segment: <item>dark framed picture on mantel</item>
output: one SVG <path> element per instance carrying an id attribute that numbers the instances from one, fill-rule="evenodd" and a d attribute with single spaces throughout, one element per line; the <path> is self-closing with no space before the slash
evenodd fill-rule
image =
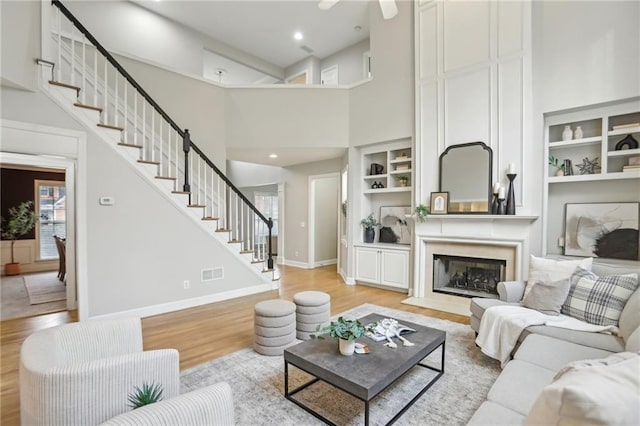
<path id="1" fill-rule="evenodd" d="M 430 214 L 447 214 L 448 212 L 449 196 L 449 192 L 431 192 L 430 209 Z"/>

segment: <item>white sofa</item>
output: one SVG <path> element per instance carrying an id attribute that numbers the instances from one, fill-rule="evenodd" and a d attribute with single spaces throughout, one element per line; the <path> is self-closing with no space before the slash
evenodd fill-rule
<path id="1" fill-rule="evenodd" d="M 23 343 L 20 356 L 20 401 L 21 423 L 25 425 L 68 425 L 89 426 L 104 423 L 116 425 L 139 424 L 169 425 L 183 423 L 194 424 L 234 424 L 234 412 L 231 391 L 227 384 L 219 384 L 202 390 L 179 396 L 179 355 L 175 349 L 143 351 L 141 321 L 137 318 L 103 321 L 89 321 L 53 327 L 32 334 Z M 131 411 L 127 396 L 144 383 L 157 383 L 163 387 L 163 401 Z M 177 421 L 188 414 L 187 421 Z"/>
<path id="2" fill-rule="evenodd" d="M 485 401 L 470 420 L 469 425 L 510 425 L 526 423 L 535 424 L 547 424 L 546 421 L 532 420 L 532 409 L 543 392 L 554 382 L 554 378 L 561 369 L 571 362 L 606 358 L 618 353 L 627 352 L 635 353 L 636 359 L 640 348 L 640 287 L 633 294 L 625 306 L 619 321 L 620 336 L 616 336 L 598 333 L 589 333 L 546 326 L 532 326 L 525 329 L 519 339 L 520 345 L 514 352 L 512 360 L 507 364 L 490 390 Z M 499 285 L 501 300 L 489 299 L 473 299 L 471 304 L 472 316 L 471 326 L 477 333 L 483 312 L 490 306 L 509 303 L 518 304 L 523 297 L 525 282 L 506 282 Z M 636 360 L 625 365 L 630 369 L 629 374 L 636 379 L 630 386 L 635 389 L 630 396 L 631 413 L 640 423 L 640 395 L 638 387 L 639 366 L 640 361 Z M 599 275 L 638 273 L 638 266 L 612 265 L 593 264 L 592 270 Z M 616 403 L 615 397 L 602 398 L 602 411 L 610 403 Z M 546 412 L 550 416 L 563 414 Z M 605 424 L 615 424 L 612 419 Z M 594 409 L 595 415 L 603 414 Z M 585 381 L 585 389 L 590 384 Z M 607 385 L 600 385 L 603 390 Z"/>

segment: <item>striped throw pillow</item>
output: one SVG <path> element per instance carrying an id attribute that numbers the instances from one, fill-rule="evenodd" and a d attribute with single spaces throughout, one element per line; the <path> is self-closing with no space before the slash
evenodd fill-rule
<path id="1" fill-rule="evenodd" d="M 592 324 L 617 326 L 620 315 L 630 297 L 638 286 L 638 274 L 603 276 L 599 277 L 593 273 L 582 268 L 578 267 L 571 277 L 570 282 L 571 287 L 566 300 L 562 307 L 562 313 Z"/>

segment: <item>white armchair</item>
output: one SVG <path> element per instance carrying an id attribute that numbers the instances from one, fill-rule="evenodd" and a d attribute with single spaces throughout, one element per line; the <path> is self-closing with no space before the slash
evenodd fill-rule
<path id="1" fill-rule="evenodd" d="M 83 426 L 98 425 L 126 412 L 133 413 L 128 405 L 128 396 L 136 386 L 140 387 L 144 383 L 157 383 L 163 387 L 163 401 L 144 407 L 146 412 L 153 412 L 154 406 L 158 405 L 159 412 L 156 418 L 161 418 L 162 406 L 171 406 L 169 402 L 175 397 L 174 407 L 181 400 L 188 405 L 198 404 L 211 405 L 211 400 L 204 402 L 205 397 L 178 398 L 179 390 L 179 355 L 175 349 L 143 351 L 141 323 L 139 318 L 102 321 L 90 321 L 59 326 L 37 332 L 25 339 L 21 349 L 20 364 L 20 394 L 21 424 L 26 425 L 72 425 Z M 220 424 L 233 423 L 233 408 L 230 389 L 223 387 L 225 405 L 220 406 L 225 410 L 231 410 Z M 163 424 L 159 420 L 154 424 Z"/>

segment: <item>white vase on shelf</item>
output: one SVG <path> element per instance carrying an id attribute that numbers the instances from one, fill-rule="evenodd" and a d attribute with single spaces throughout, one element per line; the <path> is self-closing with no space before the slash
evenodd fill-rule
<path id="1" fill-rule="evenodd" d="M 581 128 L 581 126 L 577 126 L 574 132 L 574 138 L 577 139 L 582 139 L 583 137 L 583 132 Z"/>
<path id="2" fill-rule="evenodd" d="M 573 139 L 573 132 L 570 126 L 568 125 L 566 125 L 562 133 L 562 140 L 564 141 L 568 141 Z"/>

